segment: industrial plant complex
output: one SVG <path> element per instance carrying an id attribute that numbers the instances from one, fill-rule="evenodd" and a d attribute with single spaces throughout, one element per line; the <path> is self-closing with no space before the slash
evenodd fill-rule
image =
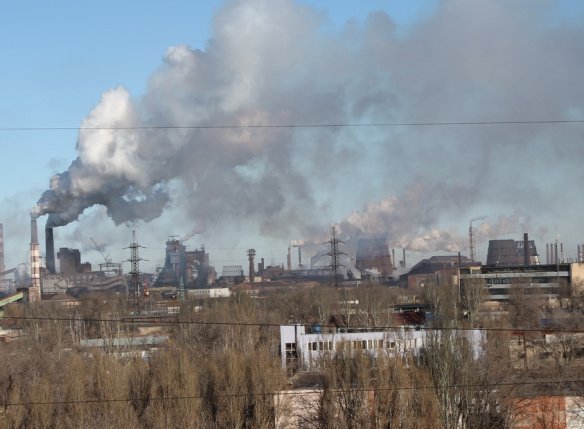
<path id="1" fill-rule="evenodd" d="M 302 245 L 294 241 L 289 245 L 285 265 L 267 265 L 263 256 L 256 262 L 256 249 L 249 249 L 246 253 L 248 265 L 226 265 L 219 270 L 210 263 L 210 256 L 204 245 L 191 251 L 181 240 L 171 237 L 165 243 L 164 264 L 153 273 L 140 272 L 132 266 L 129 272 L 124 272 L 122 263 L 112 261 L 91 237 L 95 247 L 102 255 L 104 261 L 96 265 L 83 261 L 80 249 L 61 247 L 55 252 L 53 228 L 48 221 L 44 232 L 45 244 L 43 253 L 39 240 L 37 220 L 34 216 L 31 220 L 30 249 L 30 260 L 25 271 L 14 268 L 6 270 L 4 266 L 3 227 L 0 223 L 0 292 L 6 302 L 11 302 L 10 295 L 31 301 L 49 300 L 56 295 L 78 297 L 94 293 L 102 293 L 135 297 L 146 296 L 153 291 L 162 291 L 169 296 L 201 295 L 214 296 L 213 289 L 234 290 L 244 288 L 261 292 L 283 286 L 289 287 L 300 282 L 313 282 L 340 287 L 356 287 L 372 284 L 412 291 L 418 291 L 429 286 L 454 285 L 462 292 L 469 283 L 480 281 L 483 286 L 482 301 L 493 303 L 504 303 L 508 301 L 510 290 L 519 285 L 551 300 L 559 299 L 563 288 L 581 288 L 584 281 L 584 245 L 577 245 L 577 260 L 569 260 L 565 255 L 562 242 L 546 243 L 545 261 L 540 257 L 534 241 L 525 233 L 522 240 L 506 239 L 489 240 L 485 264 L 475 260 L 475 242 L 471 228 L 469 240 L 471 252 L 470 258 L 461 254 L 437 255 L 421 260 L 410 267 L 406 261 L 406 249 L 398 249 L 399 261 L 394 248 L 390 248 L 385 238 L 350 238 L 346 243 L 336 237 L 335 228 L 331 228 L 331 239 L 314 255 L 303 255 L 309 264 L 303 263 Z"/>
<path id="2" fill-rule="evenodd" d="M 504 348 L 510 377 L 518 383 L 531 371 L 541 371 L 555 361 L 562 370 L 569 360 L 578 366 L 584 355 L 584 339 L 578 330 L 567 347 L 556 323 L 565 323 L 582 310 L 579 297 L 584 296 L 584 246 L 577 245 L 577 260 L 568 260 L 562 242 L 546 243 L 545 260 L 540 256 L 535 242 L 524 233 L 522 239 L 489 239 L 485 264 L 477 260 L 472 226 L 469 235 L 470 255 L 454 254 L 428 256 L 409 267 L 407 249 L 390 247 L 387 239 L 359 237 L 338 238 L 335 226 L 330 229 L 330 237 L 317 254 L 308 254 L 300 241 L 289 243 L 284 264 L 269 264 L 253 247 L 246 251 L 247 264 L 214 267 L 206 246 L 190 250 L 183 241 L 169 236 L 163 251 L 164 264 L 152 274 L 139 271 L 140 247 L 134 235 L 128 248 L 130 268 L 125 272 L 122 262 L 113 262 L 92 237 L 91 241 L 104 259 L 97 265 L 84 261 L 80 250 L 56 244 L 50 223 L 45 226 L 43 247 L 38 233 L 37 218 L 33 217 L 30 224 L 30 259 L 27 270 L 4 267 L 3 225 L 0 225 L 0 317 L 3 327 L 0 337 L 4 342 L 17 344 L 29 335 L 21 323 L 23 308 L 54 309 L 70 319 L 71 338 L 66 349 L 92 361 L 102 354 L 123 363 L 138 359 L 149 364 L 178 341 L 196 341 L 196 347 L 207 347 L 215 353 L 222 342 L 234 338 L 229 348 L 236 350 L 250 334 L 234 334 L 233 329 L 260 329 L 253 350 L 266 345 L 266 353 L 278 363 L 272 369 L 287 377 L 287 386 L 279 385 L 270 401 L 270 427 L 285 428 L 307 427 L 301 422 L 321 420 L 323 395 L 338 395 L 334 389 L 327 394 L 327 373 L 332 365 L 345 365 L 341 359 L 349 357 L 377 371 L 389 362 L 409 376 L 419 368 L 433 368 L 439 361 L 433 353 L 445 344 L 451 360 L 464 353 L 466 365 L 478 365 L 492 358 L 492 349 L 504 341 L 493 336 L 491 329 L 502 321 L 512 327 L 505 331 Z M 513 403 L 506 404 L 505 413 L 518 413 L 518 403 L 539 407 L 551 393 L 559 398 L 550 411 L 537 411 L 546 415 L 561 411 L 566 422 L 583 401 L 574 388 L 551 388 L 538 395 L 513 391 Z M 104 319 L 83 319 L 78 310 L 87 302 L 108 304 L 115 301 L 125 305 L 113 320 L 106 309 Z M 264 308 L 275 320 L 259 324 L 236 318 L 241 301 L 251 303 L 252 314 Z M 363 407 L 373 407 L 380 397 L 377 389 L 363 386 L 358 392 Z M 97 321 L 118 323 L 116 330 L 89 328 Z M 288 311 L 285 296 L 306 301 Z M 514 429 L 532 421 L 530 413 L 522 415 Z M 334 416 L 343 415 L 339 405 L 332 405 Z M 562 359 L 553 357 L 562 346 Z"/>

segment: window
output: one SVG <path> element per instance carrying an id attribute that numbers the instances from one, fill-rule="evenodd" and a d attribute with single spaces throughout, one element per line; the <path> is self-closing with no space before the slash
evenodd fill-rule
<path id="1" fill-rule="evenodd" d="M 297 357 L 296 350 L 296 344 L 294 343 L 286 343 L 285 346 L 285 355 L 288 360 L 293 359 Z"/>

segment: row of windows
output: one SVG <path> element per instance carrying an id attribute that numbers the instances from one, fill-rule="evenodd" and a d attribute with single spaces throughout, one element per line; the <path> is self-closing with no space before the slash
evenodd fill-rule
<path id="1" fill-rule="evenodd" d="M 338 351 L 347 350 L 363 350 L 384 349 L 395 350 L 393 349 L 406 350 L 414 348 L 416 344 L 416 340 L 414 339 L 399 341 L 385 341 L 381 339 L 379 340 L 365 340 L 343 341 L 334 342 L 332 341 L 316 341 L 307 343 L 307 349 L 310 351 L 330 351 L 334 350 Z"/>
<path id="2" fill-rule="evenodd" d="M 486 280 L 486 284 L 519 284 L 517 285 L 528 284 L 540 284 L 553 282 L 557 281 L 557 277 L 537 277 L 515 278 L 498 277 L 496 278 L 490 278 Z"/>
<path id="3" fill-rule="evenodd" d="M 523 290 L 527 294 L 539 294 L 543 293 L 550 294 L 559 294 L 559 289 L 554 287 L 546 288 L 539 288 L 533 287 L 535 288 L 527 288 Z M 504 295 L 511 296 L 512 292 L 506 288 L 490 288 L 488 292 L 491 295 Z"/>

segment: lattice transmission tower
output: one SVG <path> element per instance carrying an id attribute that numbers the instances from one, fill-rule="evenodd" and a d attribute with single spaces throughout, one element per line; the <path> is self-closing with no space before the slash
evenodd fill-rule
<path id="1" fill-rule="evenodd" d="M 331 257 L 331 262 L 329 266 L 330 274 L 329 279 L 329 283 L 331 287 L 337 287 L 339 284 L 339 280 L 343 278 L 343 274 L 341 272 L 341 268 L 347 268 L 342 264 L 340 262 L 340 255 L 347 255 L 339 249 L 339 245 L 345 243 L 336 237 L 336 229 L 333 225 L 331 228 L 331 236 L 330 240 L 325 243 L 329 245 L 329 252 L 325 254 Z"/>
<path id="2" fill-rule="evenodd" d="M 134 230 L 132 233 L 132 242 L 129 246 L 130 251 L 131 255 L 130 258 L 131 268 L 130 272 L 132 293 L 133 295 L 134 312 L 139 315 L 141 312 L 141 295 L 139 263 L 142 260 L 139 255 L 139 250 L 142 246 L 139 245 L 136 241 L 136 235 Z"/>

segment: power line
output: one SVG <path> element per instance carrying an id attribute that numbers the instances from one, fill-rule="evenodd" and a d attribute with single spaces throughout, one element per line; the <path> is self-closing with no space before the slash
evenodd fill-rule
<path id="1" fill-rule="evenodd" d="M 424 127 L 447 126 L 480 126 L 503 125 L 528 125 L 551 124 L 580 124 L 584 123 L 584 119 L 577 119 L 575 120 L 527 120 L 505 121 L 455 121 L 433 122 L 389 122 L 367 123 L 337 123 L 315 124 L 289 124 L 241 125 L 228 124 L 220 125 L 165 125 L 114 127 L 70 127 L 66 126 L 62 127 L 0 127 L 0 131 L 77 131 L 112 130 L 121 131 L 125 130 L 129 131 L 140 130 L 199 130 L 244 129 L 294 129 L 327 128 L 365 128 L 388 127 Z"/>
<path id="2" fill-rule="evenodd" d="M 291 323 L 277 323 L 269 322 L 265 323 L 255 322 L 196 321 L 188 320 L 167 320 L 161 321 L 160 318 L 177 317 L 173 315 L 155 315 L 153 320 L 145 319 L 150 316 L 135 317 L 126 320 L 122 319 L 112 319 L 73 317 L 40 317 L 18 316 L 3 316 L 3 319 L 24 321 L 31 320 L 37 321 L 92 322 L 130 324 L 143 324 L 147 323 L 154 324 L 179 325 L 224 326 L 261 327 L 278 327 L 286 325 L 291 325 Z M 584 329 L 560 329 L 538 328 L 515 328 L 469 327 L 427 327 L 423 326 L 407 327 L 396 325 L 383 325 L 375 326 L 355 325 L 343 327 L 332 325 L 319 324 L 320 328 L 340 329 L 358 332 L 372 332 L 386 330 L 430 331 L 476 331 L 485 332 L 540 333 L 573 334 L 580 333 L 584 333 Z M 300 325 L 312 325 L 307 323 L 300 323 Z M 337 334 L 347 333 L 341 331 Z"/>
<path id="3" fill-rule="evenodd" d="M 419 390 L 450 389 L 476 388 L 481 389 L 494 389 L 500 387 L 531 386 L 546 385 L 557 385 L 583 383 L 584 380 L 551 380 L 523 381 L 492 383 L 475 383 L 440 385 L 406 386 L 378 387 L 363 387 L 344 389 L 322 389 L 323 392 L 337 393 L 360 392 L 414 391 Z M 177 396 L 159 397 L 110 398 L 58 401 L 54 401 L 6 402 L 2 404 L 4 407 L 13 406 L 60 405 L 87 405 L 101 403 L 140 402 L 174 400 L 184 400 L 205 399 L 206 397 L 202 395 L 181 395 Z M 267 397 L 280 395 L 289 396 L 304 395 L 306 392 L 291 390 L 284 390 L 277 392 L 262 392 L 255 393 L 251 392 L 230 394 L 219 394 L 213 395 L 213 399 L 245 398 L 254 397 Z"/>

